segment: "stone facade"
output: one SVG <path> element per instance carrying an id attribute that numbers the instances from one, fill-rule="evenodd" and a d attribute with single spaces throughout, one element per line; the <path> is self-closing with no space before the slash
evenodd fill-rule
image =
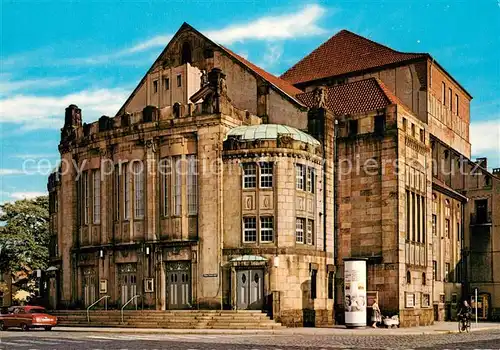
<path id="1" fill-rule="evenodd" d="M 459 302 L 479 287 L 485 318 L 500 314 L 499 274 L 493 267 L 497 261 L 500 190 L 498 171 L 487 173 L 486 164 L 470 162 L 469 123 L 469 94 L 435 62 L 425 58 L 298 84 L 302 91 L 258 68 L 185 24 L 179 30 L 114 118 L 104 116 L 94 123 L 82 124 L 82 111 L 72 104 L 67 108 L 59 148 L 63 165 L 49 179 L 52 266 L 46 273 L 49 306 L 82 308 L 108 295 L 110 306 L 120 307 L 128 301 L 154 309 L 196 308 L 263 309 L 287 326 L 326 325 L 343 321 L 343 258 L 367 258 L 367 291 L 377 293 L 383 315 L 399 314 L 402 326 L 429 325 L 435 320 L 453 319 Z M 325 85 L 342 87 L 329 100 Z M 359 89 L 378 87 L 368 95 L 348 87 L 358 83 Z M 459 163 L 470 171 L 467 175 L 449 170 Z M 358 106 L 348 105 L 358 99 Z"/>

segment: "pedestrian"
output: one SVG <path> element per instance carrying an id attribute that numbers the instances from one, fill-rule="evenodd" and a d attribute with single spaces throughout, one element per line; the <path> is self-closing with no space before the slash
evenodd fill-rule
<path id="1" fill-rule="evenodd" d="M 381 318 L 381 312 L 377 302 L 377 299 L 374 299 L 374 301 L 372 305 L 372 318 L 371 318 L 373 323 L 372 326 L 373 328 L 377 328 L 377 323 L 382 321 Z"/>

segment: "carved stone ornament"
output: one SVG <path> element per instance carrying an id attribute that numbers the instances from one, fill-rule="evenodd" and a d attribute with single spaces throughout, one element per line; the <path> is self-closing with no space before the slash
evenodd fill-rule
<path id="1" fill-rule="evenodd" d="M 325 88 L 323 87 L 319 87 L 314 90 L 314 106 L 317 108 L 325 108 L 326 104 L 327 93 Z"/>
<path id="2" fill-rule="evenodd" d="M 293 142 L 293 138 L 290 135 L 286 134 L 279 134 L 278 137 L 278 147 L 289 147 L 291 146 Z"/>
<path id="3" fill-rule="evenodd" d="M 208 74 L 206 70 L 202 70 L 201 72 L 200 81 L 200 88 L 202 88 L 208 84 L 209 83 L 208 78 Z"/>
<path id="4" fill-rule="evenodd" d="M 149 139 L 147 140 L 146 140 L 145 144 L 146 148 L 150 148 L 153 153 L 156 153 L 156 143 L 153 139 Z"/>

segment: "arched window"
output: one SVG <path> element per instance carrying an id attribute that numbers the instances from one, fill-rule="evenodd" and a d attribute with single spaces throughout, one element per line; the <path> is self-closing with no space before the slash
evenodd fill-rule
<path id="1" fill-rule="evenodd" d="M 406 282 L 407 284 L 411 284 L 411 274 L 409 270 L 408 270 L 406 274 Z"/>
<path id="2" fill-rule="evenodd" d="M 191 63 L 192 61 L 191 45 L 187 41 L 183 43 L 182 48 L 182 57 L 181 64 L 187 63 Z"/>

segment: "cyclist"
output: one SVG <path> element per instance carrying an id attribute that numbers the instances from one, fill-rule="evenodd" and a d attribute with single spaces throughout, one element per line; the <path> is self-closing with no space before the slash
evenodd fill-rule
<path id="1" fill-rule="evenodd" d="M 458 317 L 462 319 L 463 324 L 467 324 L 465 323 L 470 320 L 471 316 L 472 310 L 470 306 L 467 301 L 468 300 L 464 300 L 458 312 Z"/>

